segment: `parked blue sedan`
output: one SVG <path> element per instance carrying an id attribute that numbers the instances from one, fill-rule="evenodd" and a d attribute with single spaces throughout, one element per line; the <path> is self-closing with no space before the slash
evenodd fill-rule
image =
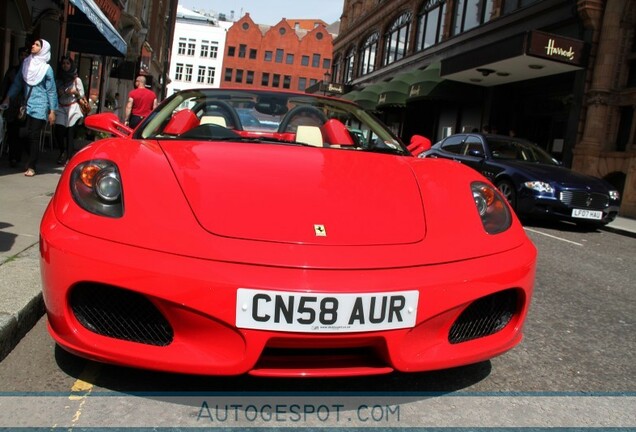
<path id="1" fill-rule="evenodd" d="M 523 139 L 497 135 L 486 135 L 474 133 L 452 135 L 438 142 L 419 157 L 437 157 L 451 159 L 476 169 L 496 185 L 519 216 L 537 216 L 572 221 L 584 227 L 598 227 L 611 222 L 618 214 L 620 202 L 620 194 L 613 186 L 601 179 L 575 172 L 563 166 L 540 147 Z"/>

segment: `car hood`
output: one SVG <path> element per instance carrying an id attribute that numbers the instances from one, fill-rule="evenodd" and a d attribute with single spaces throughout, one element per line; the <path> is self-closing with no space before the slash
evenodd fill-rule
<path id="1" fill-rule="evenodd" d="M 588 188 L 592 191 L 607 193 L 608 189 L 607 183 L 599 178 L 579 173 L 565 167 L 560 166 L 525 162 L 512 162 L 510 165 L 527 173 L 529 177 L 544 181 L 555 182 L 565 188 Z"/>
<path id="2" fill-rule="evenodd" d="M 424 238 L 426 230 L 421 194 L 416 179 L 405 158 L 354 151 L 251 143 L 162 142 L 162 146 L 185 196 L 199 224 L 210 233 L 223 237 L 285 243 L 331 245 L 379 245 L 417 243 Z"/>

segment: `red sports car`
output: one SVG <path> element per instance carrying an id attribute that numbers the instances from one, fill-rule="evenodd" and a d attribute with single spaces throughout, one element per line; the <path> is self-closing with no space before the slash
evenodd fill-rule
<path id="1" fill-rule="evenodd" d="M 407 147 L 373 116 L 348 101 L 289 92 L 211 89 L 182 91 L 168 98 L 132 132 L 110 113 L 88 116 L 86 126 L 115 136 L 85 146 L 68 164 L 41 223 L 41 266 L 49 331 L 59 345 L 77 355 L 102 362 L 179 373 L 214 375 L 248 374 L 273 377 L 346 376 L 433 370 L 484 361 L 519 344 L 534 284 L 536 250 L 502 196 L 491 183 L 475 171 L 454 162 L 413 157 L 431 143 L 417 135 Z"/>

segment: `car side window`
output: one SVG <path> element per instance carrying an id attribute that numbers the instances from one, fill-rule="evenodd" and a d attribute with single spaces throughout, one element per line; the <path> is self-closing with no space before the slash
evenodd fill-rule
<path id="1" fill-rule="evenodd" d="M 485 154 L 483 145 L 481 141 L 478 137 L 473 136 L 469 136 L 466 140 L 466 144 L 464 150 L 464 155 L 477 156 L 482 156 Z"/>
<path id="2" fill-rule="evenodd" d="M 462 151 L 465 137 L 462 135 L 457 136 L 452 136 L 446 139 L 441 145 L 441 149 L 447 152 L 458 154 L 462 154 Z"/>

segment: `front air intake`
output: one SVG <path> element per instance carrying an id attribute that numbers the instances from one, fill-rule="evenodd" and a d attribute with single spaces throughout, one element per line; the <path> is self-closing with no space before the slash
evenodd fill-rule
<path id="1" fill-rule="evenodd" d="M 503 329 L 510 321 L 517 310 L 517 291 L 513 289 L 509 289 L 479 299 L 470 304 L 461 314 L 454 323 L 449 333 L 449 343 L 455 344 L 491 335 Z"/>
<path id="2" fill-rule="evenodd" d="M 165 346 L 171 343 L 174 335 L 173 330 L 166 319 L 150 300 L 138 293 L 110 286 L 91 283 L 83 283 L 74 287 L 70 296 L 70 305 L 75 316 L 82 326 L 93 332 L 105 336 L 145 344 L 160 346 Z"/>

